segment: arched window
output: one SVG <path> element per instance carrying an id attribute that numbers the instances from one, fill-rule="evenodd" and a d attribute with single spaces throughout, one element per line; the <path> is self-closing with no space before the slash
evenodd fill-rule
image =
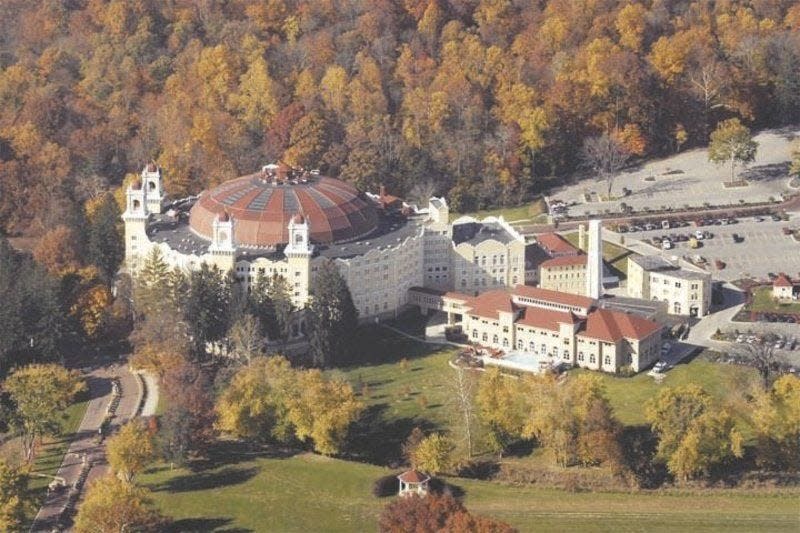
<path id="1" fill-rule="evenodd" d="M 498 335 L 494 334 L 496 335 L 493 335 L 492 342 L 493 344 L 497 344 L 499 340 Z"/>
<path id="2" fill-rule="evenodd" d="M 503 341 L 503 347 L 507 347 L 509 346 L 509 342 L 508 338 L 504 338 Z"/>
<path id="3" fill-rule="evenodd" d="M 472 332 L 472 336 L 473 338 L 477 338 L 478 337 L 478 333 L 476 329 L 473 329 Z"/>
<path id="4" fill-rule="evenodd" d="M 604 359 L 606 365 L 610 365 L 611 364 L 611 360 L 610 356 L 606 355 Z"/>
<path id="5" fill-rule="evenodd" d="M 530 341 L 529 345 L 529 349 L 531 352 L 535 352 L 535 343 L 534 341 Z"/>
<path id="6" fill-rule="evenodd" d="M 524 346 L 524 344 L 523 340 L 519 339 L 517 343 L 517 349 L 522 350 L 523 350 Z"/>
<path id="7" fill-rule="evenodd" d="M 138 210 L 140 208 L 141 204 L 139 200 L 133 200 L 133 206 L 134 210 Z"/>
<path id="8" fill-rule="evenodd" d="M 578 361 L 584 361 L 584 354 L 582 351 L 578 353 L 578 358 L 577 356 Z"/>
<path id="9" fill-rule="evenodd" d="M 486 342 L 488 338 L 488 335 L 485 331 L 482 335 L 482 341 Z"/>

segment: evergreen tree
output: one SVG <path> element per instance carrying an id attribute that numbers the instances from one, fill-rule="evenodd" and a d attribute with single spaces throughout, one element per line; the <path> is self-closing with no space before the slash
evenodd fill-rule
<path id="1" fill-rule="evenodd" d="M 274 304 L 271 296 L 272 292 L 270 277 L 265 275 L 257 277 L 256 282 L 252 284 L 247 303 L 247 310 L 258 319 L 261 335 L 266 338 L 276 339 L 278 330 Z"/>
<path id="2" fill-rule="evenodd" d="M 210 268 L 207 264 L 203 263 L 200 269 L 192 272 L 188 278 L 188 290 L 182 302 L 181 308 L 192 340 L 194 357 L 204 358 L 206 351 L 206 343 L 222 339 L 228 331 L 228 315 L 231 297 L 231 285 L 230 278 L 226 276 L 216 267 Z"/>
<path id="3" fill-rule="evenodd" d="M 312 297 L 309 309 L 311 351 L 314 363 L 321 366 L 328 366 L 342 362 L 351 348 L 354 335 L 357 326 L 358 314 L 345 280 L 332 262 L 326 262 L 321 265 L 312 288 Z"/>
<path id="4" fill-rule="evenodd" d="M 112 280 L 124 258 L 124 238 L 120 223 L 120 212 L 119 207 L 111 194 L 106 194 L 88 226 L 88 242 L 87 249 L 89 261 L 98 267 L 107 280 Z"/>
<path id="5" fill-rule="evenodd" d="M 289 338 L 293 316 L 295 309 L 291 297 L 291 290 L 288 281 L 282 276 L 276 274 L 273 278 L 270 284 L 269 296 L 274 314 L 273 334 L 272 338 L 285 343 Z"/>

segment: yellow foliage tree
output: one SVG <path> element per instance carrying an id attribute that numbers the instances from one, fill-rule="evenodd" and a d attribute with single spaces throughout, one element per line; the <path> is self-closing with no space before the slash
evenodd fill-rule
<path id="1" fill-rule="evenodd" d="M 107 441 L 106 452 L 109 464 L 118 477 L 124 481 L 131 482 L 134 476 L 142 471 L 154 458 L 154 448 L 152 436 L 140 420 L 133 420 L 124 425 L 118 432 Z"/>
<path id="2" fill-rule="evenodd" d="M 152 500 L 148 490 L 123 481 L 112 475 L 106 475 L 90 484 L 83 501 L 79 507 L 75 522 L 75 533 L 123 533 L 133 531 L 144 533 L 157 533 L 164 530 L 167 520 L 157 511 L 153 509 Z"/>

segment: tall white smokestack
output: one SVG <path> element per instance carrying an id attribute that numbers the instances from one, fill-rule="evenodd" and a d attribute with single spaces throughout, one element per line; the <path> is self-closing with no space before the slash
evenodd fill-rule
<path id="1" fill-rule="evenodd" d="M 591 298 L 598 299 L 602 296 L 603 290 L 602 280 L 603 272 L 601 225 L 601 220 L 590 220 L 588 231 L 588 244 L 587 273 L 586 278 L 587 282 L 586 291 L 586 296 Z"/>

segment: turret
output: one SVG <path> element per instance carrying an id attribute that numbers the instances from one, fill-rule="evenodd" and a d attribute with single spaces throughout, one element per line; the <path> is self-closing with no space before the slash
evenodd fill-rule
<path id="1" fill-rule="evenodd" d="M 146 254 L 149 241 L 147 235 L 146 230 L 149 213 L 147 198 L 147 191 L 141 179 L 137 178 L 131 183 L 126 191 L 126 209 L 122 216 L 124 222 L 125 234 L 126 261 L 128 269 L 133 273 L 136 269 L 140 258 Z"/>
<path id="2" fill-rule="evenodd" d="M 147 205 L 149 212 L 158 214 L 162 212 L 162 205 L 164 198 L 161 167 L 160 169 L 154 161 L 150 161 L 143 169 L 141 173 L 141 181 L 147 196 Z"/>
<path id="3" fill-rule="evenodd" d="M 235 266 L 236 250 L 236 245 L 234 232 L 235 228 L 235 222 L 228 212 L 226 211 L 217 215 L 212 224 L 212 242 L 208 249 L 213 259 L 212 263 L 225 272 L 232 270 Z"/>
<path id="4" fill-rule="evenodd" d="M 308 221 L 302 214 L 298 213 L 292 216 L 288 225 L 289 241 L 284 250 L 288 263 L 288 273 L 287 280 L 291 286 L 293 304 L 298 307 L 303 307 L 307 303 L 310 283 L 311 259 L 313 252 L 313 246 L 310 242 L 310 229 Z"/>

